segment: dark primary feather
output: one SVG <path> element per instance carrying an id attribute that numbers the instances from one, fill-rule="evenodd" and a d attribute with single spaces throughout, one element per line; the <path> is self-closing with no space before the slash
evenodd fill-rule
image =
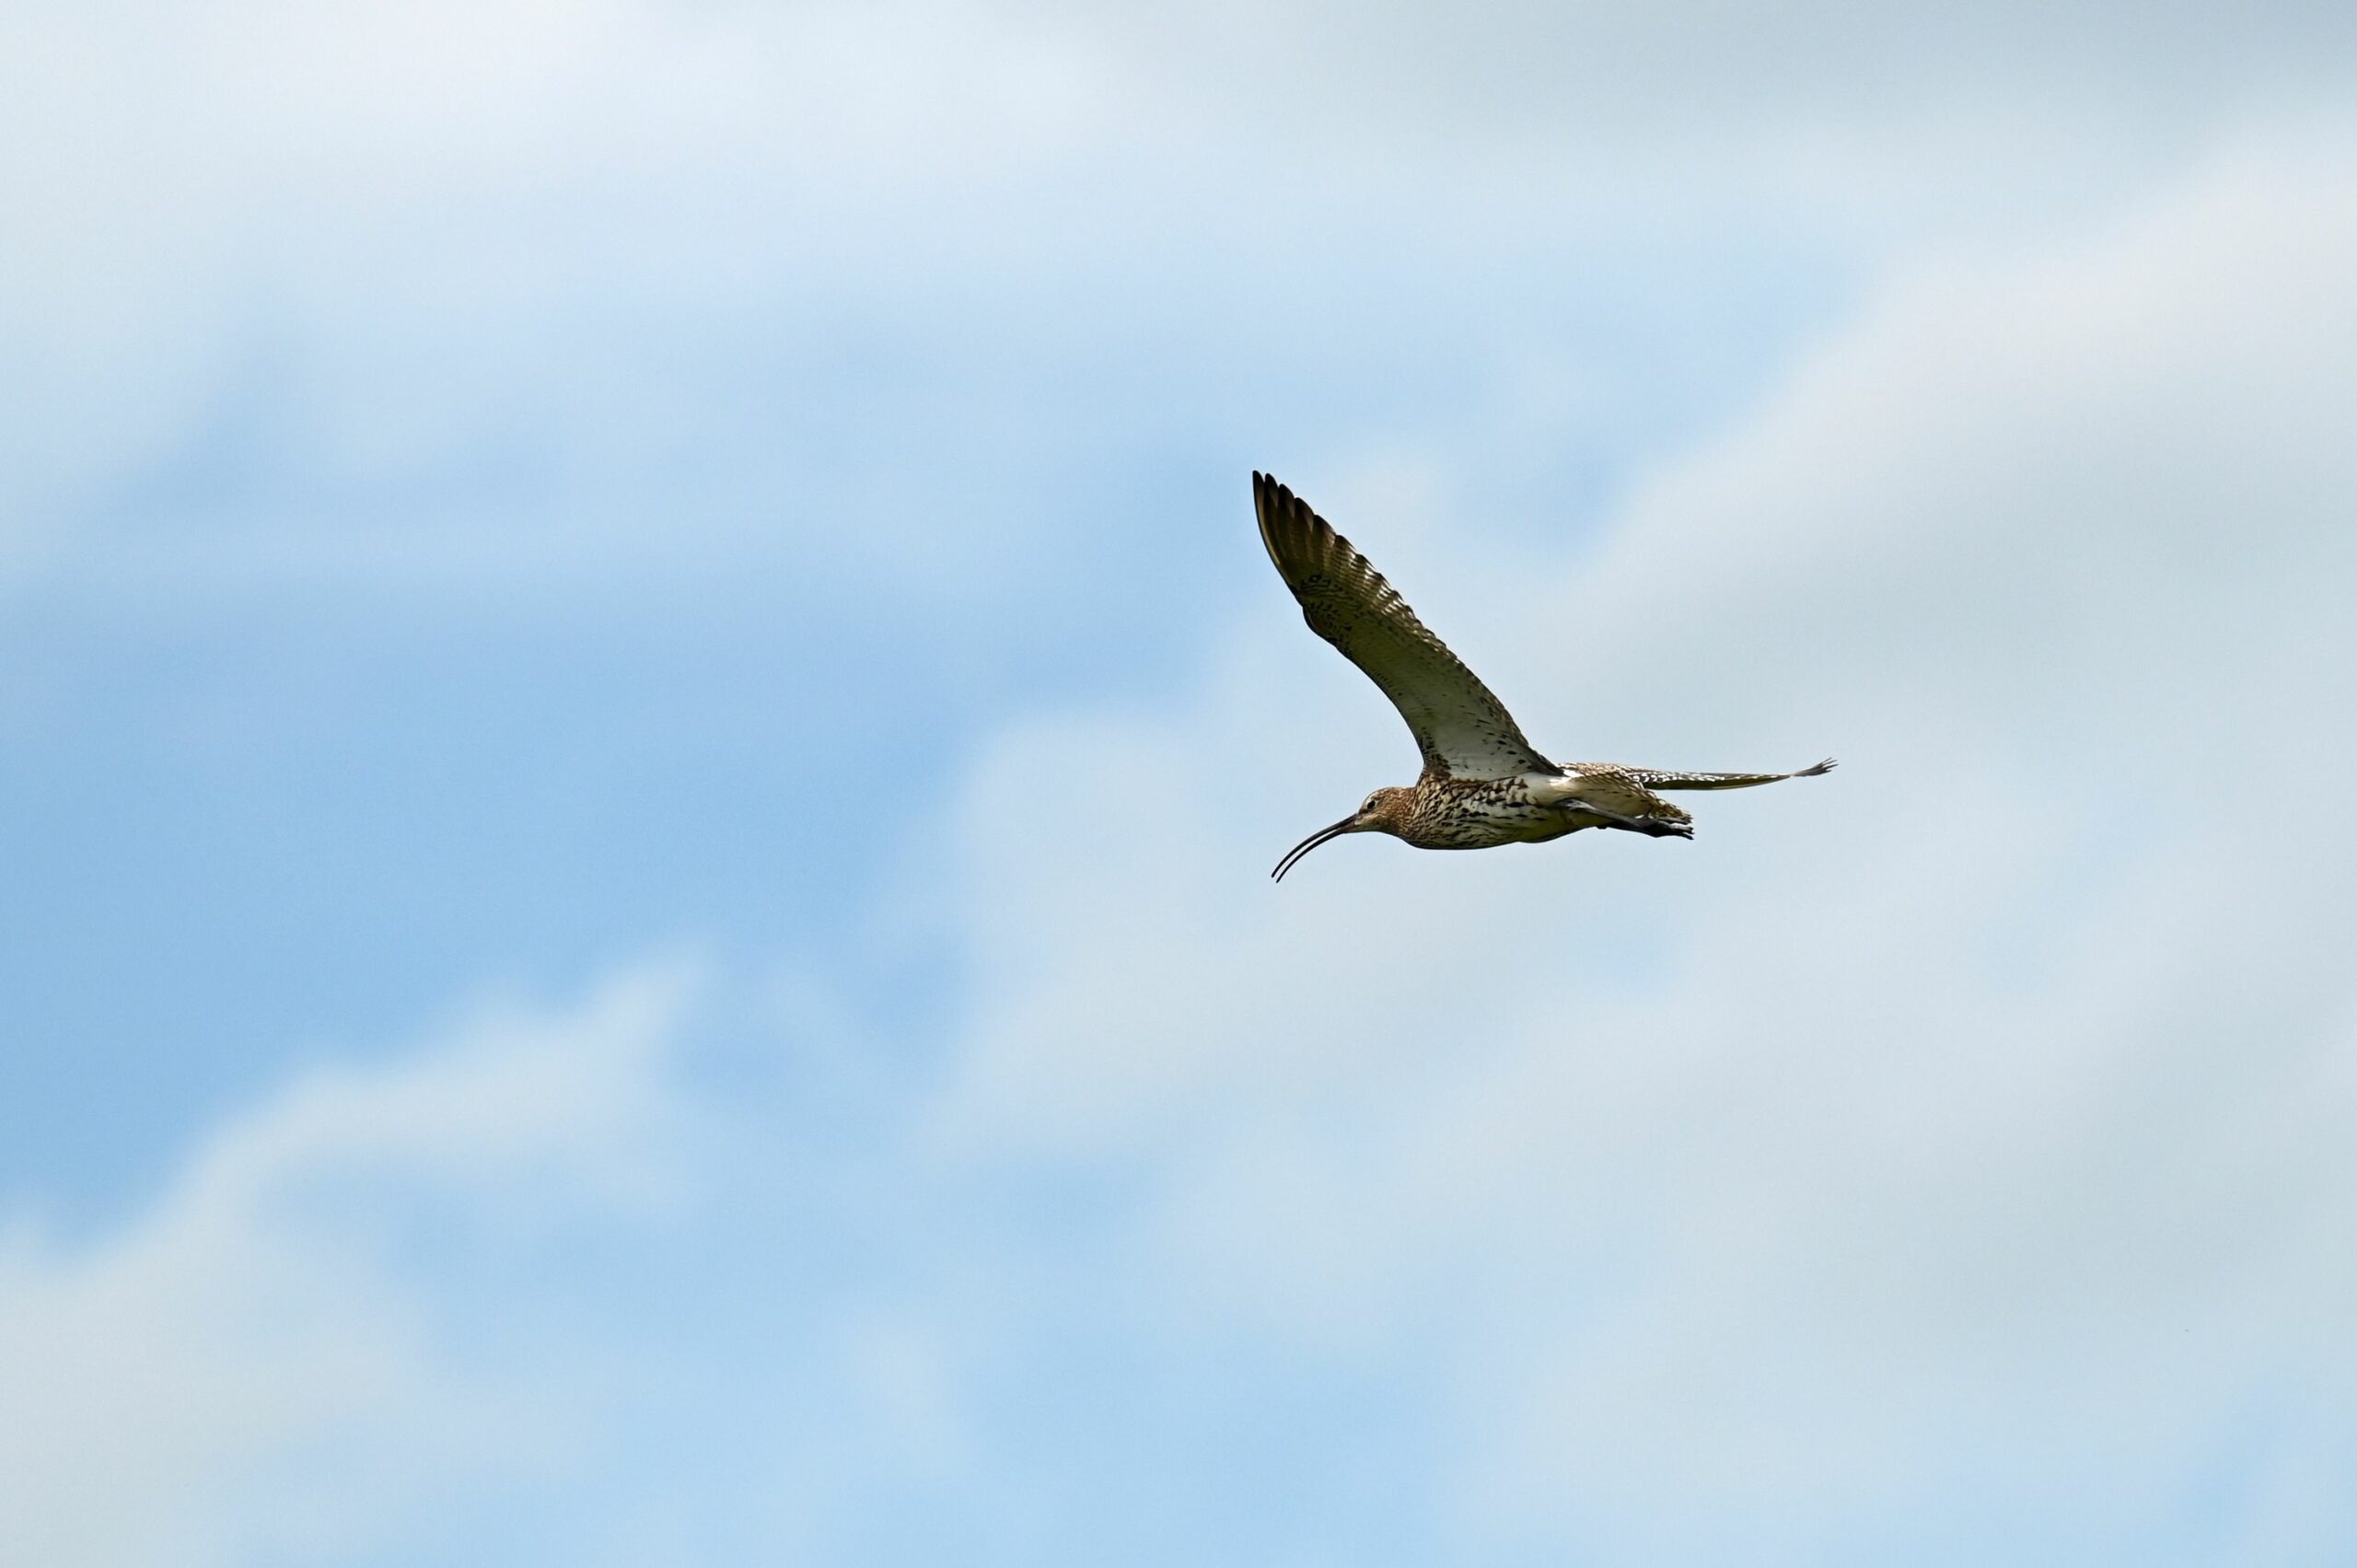
<path id="1" fill-rule="evenodd" d="M 1307 624 L 1367 675 L 1397 707 L 1416 738 L 1427 772 L 1474 780 L 1501 779 L 1555 769 L 1528 744 L 1509 712 L 1475 675 L 1421 622 L 1404 600 L 1355 549 L 1284 485 L 1256 471 L 1253 490 L 1261 535 L 1274 564 L 1301 605 Z"/>

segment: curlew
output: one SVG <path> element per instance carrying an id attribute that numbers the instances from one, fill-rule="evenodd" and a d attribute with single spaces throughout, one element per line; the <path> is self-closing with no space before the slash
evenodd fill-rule
<path id="1" fill-rule="evenodd" d="M 1691 817 L 1656 791 L 1733 789 L 1826 773 L 1834 760 L 1786 773 L 1697 772 L 1601 763 L 1556 764 L 1535 751 L 1501 702 L 1422 622 L 1371 563 L 1286 486 L 1256 471 L 1253 494 L 1263 542 L 1312 630 L 1343 654 L 1389 698 L 1408 725 L 1422 756 L 1422 772 L 1413 786 L 1377 788 L 1351 815 L 1303 840 L 1272 870 L 1279 880 L 1309 851 L 1334 838 L 1355 832 L 1383 832 L 1423 849 L 1474 849 L 1552 840 L 1588 828 L 1608 828 L 1658 837 L 1691 838 Z"/>

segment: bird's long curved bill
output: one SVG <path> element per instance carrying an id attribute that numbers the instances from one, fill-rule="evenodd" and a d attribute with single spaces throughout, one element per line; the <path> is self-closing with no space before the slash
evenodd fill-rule
<path id="1" fill-rule="evenodd" d="M 1293 866 L 1311 850 L 1327 842 L 1350 830 L 1359 819 L 1354 814 L 1309 836 L 1298 844 L 1284 856 L 1271 873 L 1272 879 L 1280 881 Z"/>

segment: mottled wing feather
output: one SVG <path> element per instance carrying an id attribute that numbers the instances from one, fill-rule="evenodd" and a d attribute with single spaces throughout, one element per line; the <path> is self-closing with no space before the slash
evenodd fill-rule
<path id="1" fill-rule="evenodd" d="M 1771 773 L 1705 772 L 1662 770 L 1629 769 L 1628 773 L 1653 790 L 1717 790 L 1750 787 L 1793 778 L 1817 776 L 1829 772 L 1837 764 L 1829 758 L 1811 767 L 1789 772 Z"/>
<path id="2" fill-rule="evenodd" d="M 1260 532 L 1272 562 L 1302 607 L 1308 626 L 1349 658 L 1392 701 L 1413 733 L 1428 772 L 1475 780 L 1493 780 L 1553 770 L 1527 743 L 1508 711 L 1477 677 L 1430 631 L 1367 560 L 1283 484 L 1256 471 L 1253 489 Z"/>
<path id="3" fill-rule="evenodd" d="M 1572 781 L 1559 789 L 1563 803 L 1573 807 L 1591 806 L 1602 813 L 1633 820 L 1684 824 L 1691 820 L 1685 810 L 1652 793 L 1643 781 L 1650 777 L 1645 772 L 1609 764 L 1575 764 L 1562 770 Z"/>

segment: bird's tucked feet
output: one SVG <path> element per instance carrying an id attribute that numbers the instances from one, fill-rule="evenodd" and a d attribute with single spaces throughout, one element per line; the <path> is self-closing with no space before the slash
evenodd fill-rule
<path id="1" fill-rule="evenodd" d="M 1639 815 L 1617 812 L 1585 800 L 1579 800 L 1572 807 L 1575 811 L 1600 819 L 1604 826 L 1633 831 L 1655 838 L 1674 836 L 1691 840 L 1693 834 L 1691 820 L 1681 810 L 1660 802 L 1661 809 Z"/>

